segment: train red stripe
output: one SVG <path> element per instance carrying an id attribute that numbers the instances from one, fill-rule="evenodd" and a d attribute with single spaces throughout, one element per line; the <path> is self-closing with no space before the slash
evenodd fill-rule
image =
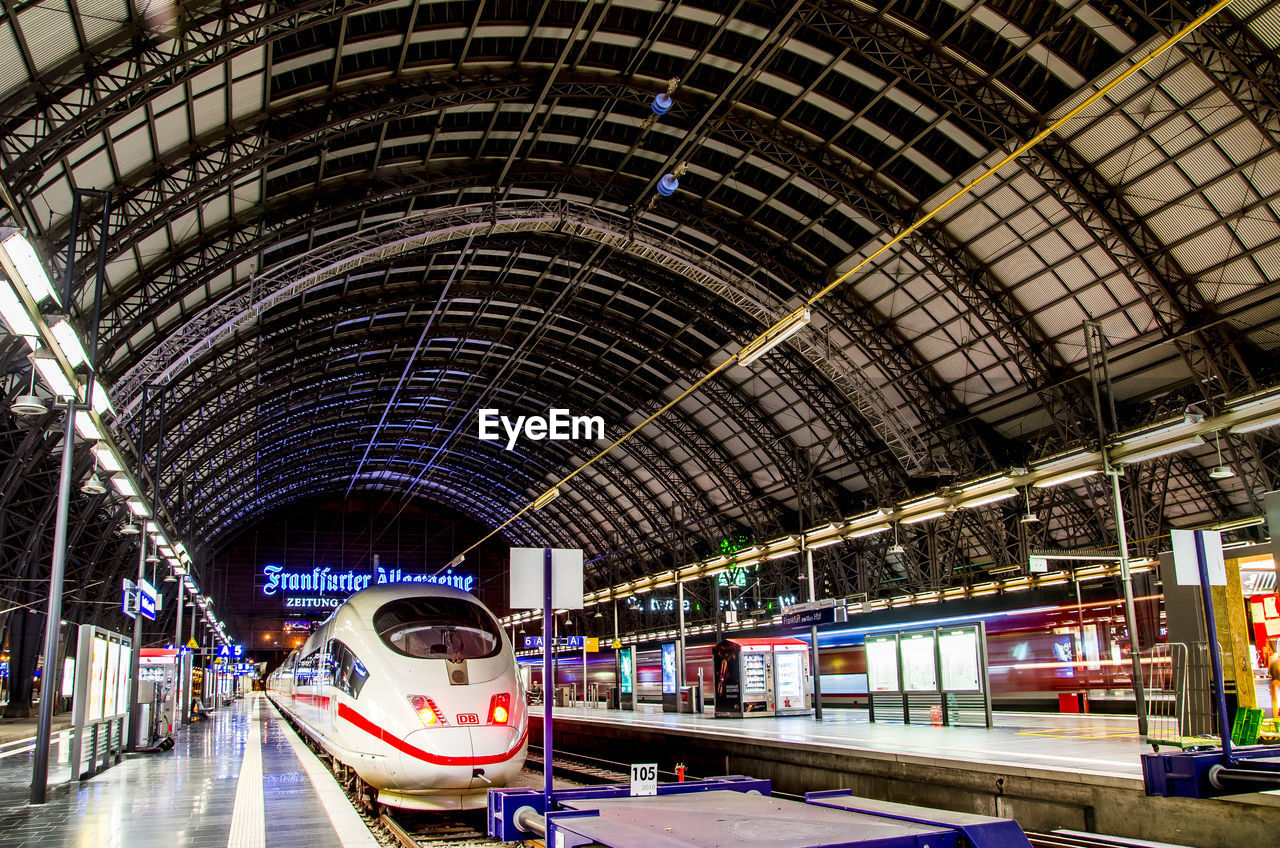
<path id="1" fill-rule="evenodd" d="M 504 762 L 512 757 L 524 743 L 528 732 L 527 726 L 520 738 L 510 750 L 503 754 L 479 757 L 456 757 L 433 754 L 409 744 L 366 718 L 344 703 L 339 703 L 338 716 L 404 753 L 432 764 L 450 766 L 471 766 Z"/>

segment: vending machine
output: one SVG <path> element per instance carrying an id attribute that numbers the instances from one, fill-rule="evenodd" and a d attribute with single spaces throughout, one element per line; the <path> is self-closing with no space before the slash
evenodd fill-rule
<path id="1" fill-rule="evenodd" d="M 712 650 L 715 669 L 715 717 L 749 717 L 805 714 L 811 711 L 808 646 L 803 641 L 787 638 L 735 638 L 722 641 Z"/>

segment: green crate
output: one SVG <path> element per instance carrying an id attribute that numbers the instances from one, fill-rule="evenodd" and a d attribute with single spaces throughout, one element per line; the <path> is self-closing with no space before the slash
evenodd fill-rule
<path id="1" fill-rule="evenodd" d="M 1233 743 L 1239 745 L 1252 745 L 1257 743 L 1263 717 L 1262 709 L 1250 708 L 1245 707 L 1237 710 L 1234 718 L 1231 735 Z"/>

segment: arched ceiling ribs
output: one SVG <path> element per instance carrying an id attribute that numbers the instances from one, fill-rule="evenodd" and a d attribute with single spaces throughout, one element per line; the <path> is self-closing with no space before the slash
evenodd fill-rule
<path id="1" fill-rule="evenodd" d="M 343 258 L 326 264 L 321 254 L 309 258 L 300 279 L 282 282 L 280 273 L 261 275 L 239 295 L 225 300 L 212 312 L 198 316 L 150 352 L 116 384 L 127 418 L 136 404 L 136 385 L 149 371 L 153 380 L 165 357 L 190 359 L 192 353 L 217 342 L 207 331 L 223 334 L 241 329 L 263 311 L 303 290 L 319 279 L 349 270 L 373 259 L 384 259 L 405 251 L 481 233 L 560 230 L 657 264 L 696 282 L 749 313 L 760 326 L 769 326 L 785 308 L 772 293 L 755 284 L 747 275 L 666 235 L 642 226 L 629 225 L 617 216 L 573 204 L 542 201 L 508 201 L 496 204 L 472 204 L 415 222 L 406 219 L 355 237 L 356 245 L 336 240 L 325 247 L 323 255 Z M 883 437 L 903 430 L 898 424 L 886 423 L 894 414 L 890 407 L 873 401 L 874 391 L 840 349 L 825 349 L 816 333 L 809 332 L 793 343 L 856 403 L 856 411 Z M 438 228 L 412 237 L 393 232 L 415 226 L 434 226 Z M 891 439 L 901 460 L 905 437 Z M 159 372 L 158 379 L 167 379 L 174 366 Z M 249 301 L 255 293 L 260 297 L 257 303 Z M 190 343 L 188 352 L 180 349 Z"/>
<path id="2" fill-rule="evenodd" d="M 326 0 L 292 0 L 286 7 L 228 0 L 192 16 L 190 6 L 176 7 L 182 15 L 183 35 L 181 39 L 151 37 L 128 26 L 57 67 L 42 71 L 37 93 L 28 88 L 17 89 L 0 107 L 0 117 L 14 129 L 0 135 L 0 160 L 11 163 L 4 170 L 4 180 L 19 194 L 27 194 L 45 171 L 75 148 L 104 130 L 111 122 L 139 108 L 159 94 L 170 91 L 208 70 L 309 26 L 381 4 L 382 0 L 346 0 L 338 5 Z"/>
<path id="3" fill-rule="evenodd" d="M 228 500 L 234 507 L 234 497 L 251 487 L 258 493 L 278 487 L 280 474 L 292 474 L 295 466 L 313 467 L 326 481 L 341 471 L 351 478 L 351 455 L 359 441 L 351 433 L 339 416 L 315 421 L 309 430 L 298 424 L 298 432 L 307 435 L 308 443 L 300 446 L 291 442 L 287 431 L 265 446 L 253 445 L 251 451 L 234 451 L 225 443 L 215 444 L 208 458 L 200 459 L 201 466 L 209 469 L 197 492 L 196 509 L 213 499 Z M 495 513 L 510 516 L 512 502 L 527 496 L 527 491 L 543 483 L 550 471 L 540 462 L 507 460 L 496 449 L 482 450 L 477 446 L 452 451 L 449 466 L 438 469 L 441 476 L 451 480 L 466 472 L 466 479 L 485 482 L 467 484 L 471 496 L 479 499 L 481 491 Z M 558 508 L 559 513 L 573 512 L 563 531 L 569 536 L 603 545 L 605 540 L 596 530 L 601 521 L 607 520 L 621 530 L 638 534 L 639 529 L 615 508 L 594 477 L 584 482 L 580 494 Z M 394 476 L 399 486 L 406 487 L 418 474 L 420 461 L 412 458 L 390 462 L 391 457 L 361 474 L 365 478 L 375 477 L 377 471 Z M 310 439 L 323 438 L 318 448 L 310 448 Z M 506 490 L 511 497 L 499 500 L 494 494 Z M 308 457 L 314 454 L 325 460 L 298 460 L 298 456 Z M 395 464 L 407 469 L 398 474 L 389 470 Z M 404 495 L 417 495 L 420 482 Z M 590 508 L 579 506 L 578 500 L 589 502 Z M 252 468 L 236 467 L 236 460 Z M 210 493 L 202 499 L 200 491 Z"/>
<path id="4" fill-rule="evenodd" d="M 1195 302 L 1194 286 L 1183 286 L 1186 276 L 1115 189 L 1057 138 L 1052 136 L 1020 160 L 1020 164 L 1042 181 L 1109 250 L 1113 250 L 1155 314 L 1164 316 L 1166 337 L 1175 335 L 1187 326 L 1187 314 L 1200 312 L 1204 305 Z M 854 7 L 831 8 L 832 19 L 844 19 L 852 34 L 871 39 L 879 46 L 873 57 L 882 62 L 885 70 L 911 82 L 934 102 L 944 105 L 961 121 L 1000 149 L 1020 142 L 1039 128 L 1040 111 L 1048 112 L 1057 103 L 1021 104 L 992 85 L 992 76 L 975 72 L 969 63 L 938 49 L 925 58 L 918 57 L 916 39 L 879 16 L 870 15 Z M 1211 329 L 1203 340 L 1209 368 L 1223 375 L 1239 374 L 1242 358 L 1220 329 Z M 1174 340 L 1195 377 L 1204 373 L 1183 341 Z M 1060 400 L 1068 408 L 1080 399 L 1068 396 Z M 1062 374 L 1062 370 L 1051 370 L 1050 375 Z M 1069 413 L 1064 420 L 1076 420 Z M 1165 24 L 1153 23 L 1156 30 Z"/>
<path id="5" fill-rule="evenodd" d="M 170 420 L 185 421 L 191 415 L 216 410 L 216 420 L 234 422 L 266 398 L 283 397 L 281 386 L 255 378 L 251 372 L 234 371 L 232 363 L 249 361 L 247 357 L 232 355 L 226 368 L 215 368 L 216 376 L 173 386 L 178 398 Z M 366 333 L 362 328 L 350 333 L 354 342 L 340 342 L 321 325 L 310 332 L 305 321 L 290 325 L 294 345 L 289 353 L 294 368 L 306 369 L 306 363 L 314 360 L 318 367 L 338 346 L 346 355 L 346 365 L 325 368 L 326 380 L 352 386 L 372 365 L 359 351 L 365 346 L 375 351 L 395 348 L 394 341 L 386 336 L 389 331 Z M 624 431 L 625 414 L 647 400 L 630 394 L 625 381 L 612 374 L 590 374 L 595 384 L 613 386 L 611 400 L 620 405 L 617 409 L 595 408 L 601 398 L 592 386 L 557 386 L 555 391 L 538 392 L 526 386 L 525 392 L 537 397 L 542 408 L 530 410 L 538 413 L 566 398 L 577 398 L 581 405 L 573 407 L 576 414 L 600 411 L 607 413 L 618 436 Z M 688 437 L 687 447 L 701 457 L 699 462 L 704 471 L 719 479 L 722 490 L 738 493 L 737 504 L 759 499 L 761 491 L 734 485 L 739 476 L 731 471 L 736 459 L 692 424 L 670 434 L 676 444 Z M 550 362 L 569 374 L 575 368 L 589 367 L 591 363 L 567 349 L 560 351 L 550 339 L 538 349 L 537 362 Z M 441 373 L 450 366 L 447 358 L 436 366 L 440 353 L 429 350 L 420 361 L 419 368 Z M 217 399 L 225 389 L 246 383 L 256 387 L 227 406 Z M 698 487 L 680 470 L 681 480 L 669 490 L 675 498 L 685 491 L 698 491 Z M 471 338 L 493 348 L 503 340 L 496 334 L 471 330 Z M 204 435 L 194 430 L 170 449 L 181 455 L 191 450 L 186 446 Z M 646 343 L 632 337 L 631 330 L 613 333 L 636 349 Z M 586 322 L 595 316 L 570 309 L 563 314 L 571 320 Z M 376 308 L 392 311 L 402 308 L 397 302 L 382 300 Z M 739 423 L 743 433 L 752 433 L 757 418 Z M 457 328 L 449 325 L 440 327 L 438 335 L 451 338 Z M 664 364 L 670 373 L 688 367 L 668 361 Z M 204 459 L 202 454 L 191 454 L 188 461 L 197 467 Z M 337 319 L 321 310 L 319 317 L 330 324 Z M 429 388 L 414 387 L 413 394 L 431 394 Z M 666 433 L 668 423 L 655 422 L 659 433 Z M 454 295 L 466 299 L 470 293 L 463 287 Z M 314 397 L 317 390 L 315 384 L 307 384 L 306 391 Z M 253 359 L 250 369 L 260 367 L 262 357 Z M 715 509 L 704 500 L 701 512 Z M 258 417 L 257 423 L 262 426 L 269 424 Z M 768 515 L 768 506 L 759 511 Z M 657 357 L 674 352 L 670 349 Z"/>

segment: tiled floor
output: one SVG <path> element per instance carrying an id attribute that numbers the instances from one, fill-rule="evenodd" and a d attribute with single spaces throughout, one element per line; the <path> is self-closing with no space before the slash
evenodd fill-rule
<path id="1" fill-rule="evenodd" d="M 68 783 L 65 755 L 58 749 L 50 777 L 59 784 L 50 788 L 48 804 L 34 808 L 27 803 L 31 768 L 30 754 L 0 758 L 0 848 L 225 848 L 228 844 L 241 761 L 252 715 L 260 708 L 263 793 L 242 793 L 242 797 L 265 806 L 265 848 L 338 848 L 342 845 L 312 783 L 285 734 L 292 733 L 260 696 L 252 696 L 221 710 L 178 736 L 175 748 L 168 753 L 133 756 L 84 783 Z"/>

